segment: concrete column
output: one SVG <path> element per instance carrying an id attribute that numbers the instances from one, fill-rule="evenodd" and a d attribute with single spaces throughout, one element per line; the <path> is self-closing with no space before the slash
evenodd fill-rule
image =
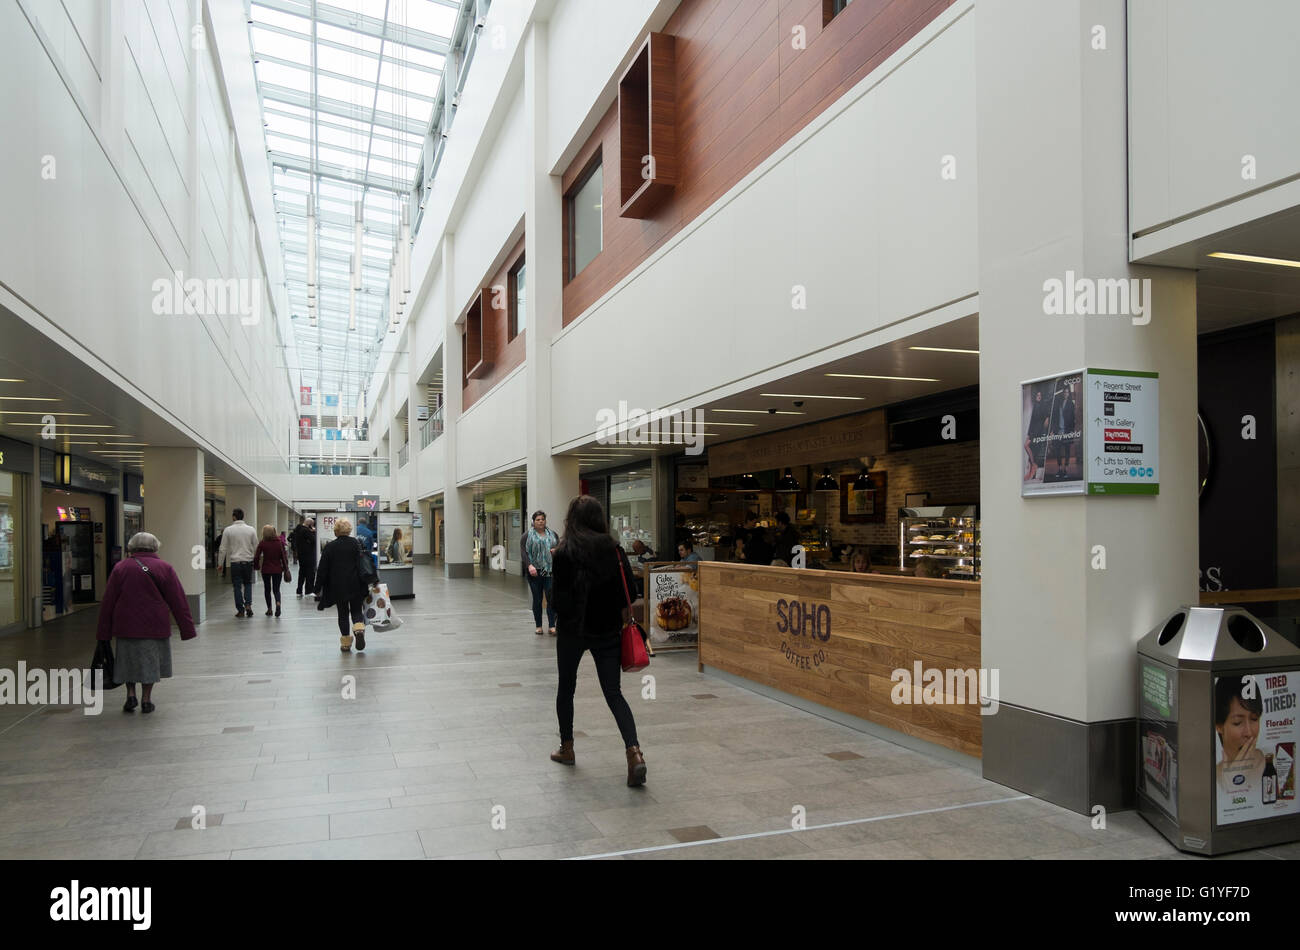
<path id="1" fill-rule="evenodd" d="M 443 439 L 446 443 L 445 509 L 444 513 L 446 550 L 444 554 L 445 576 L 450 579 L 472 578 L 474 574 L 473 547 L 473 490 L 458 488 L 458 422 L 463 409 L 461 330 L 455 323 L 458 312 L 455 302 L 454 271 L 454 235 L 449 233 L 444 236 L 442 265 L 446 330 L 444 351 L 446 404 Z"/>
<path id="2" fill-rule="evenodd" d="M 238 485 L 228 484 L 226 489 L 225 527 L 234 522 L 234 509 L 242 509 L 244 513 L 244 519 L 248 524 L 260 527 L 258 520 L 258 505 L 257 492 L 255 486 L 249 485 Z"/>
<path id="3" fill-rule="evenodd" d="M 552 455 L 552 374 L 551 343 L 562 328 L 562 245 L 555 237 L 563 233 L 563 199 L 561 178 L 548 174 L 547 150 L 548 108 L 548 22 L 534 22 L 525 41 L 525 107 L 531 173 L 526 187 L 525 248 L 528 288 L 528 322 L 525 330 L 527 409 L 526 431 L 528 516 L 538 509 L 548 512 L 550 523 L 559 529 L 571 500 L 580 492 L 579 464 L 576 458 Z"/>
<path id="4" fill-rule="evenodd" d="M 38 439 L 32 441 L 34 472 L 26 476 L 26 549 L 28 553 L 24 574 L 26 621 L 29 628 L 41 627 L 43 620 L 43 606 L 42 573 L 43 565 L 42 532 L 43 491 L 40 473 L 40 455 L 42 440 Z"/>
<path id="5" fill-rule="evenodd" d="M 406 477 L 393 479 L 395 502 L 406 500 L 411 513 L 419 511 L 419 457 L 422 450 L 420 433 L 423 424 L 418 417 L 418 408 L 426 402 L 424 388 L 418 382 L 424 367 L 418 364 L 420 357 L 418 341 L 421 334 L 418 314 L 412 313 L 406 326 L 407 341 L 406 350 L 408 415 L 410 431 L 410 444 L 408 467 L 399 474 Z"/>
<path id="6" fill-rule="evenodd" d="M 143 459 L 143 479 L 146 494 L 143 507 L 143 525 L 145 531 L 156 536 L 161 543 L 160 554 L 176 571 L 182 582 L 194 621 L 201 624 L 206 618 L 204 520 L 204 458 L 202 450 L 195 448 L 179 448 L 145 447 Z"/>
<path id="7" fill-rule="evenodd" d="M 1085 814 L 1095 806 L 1132 807 L 1135 776 L 1135 642 L 1173 609 L 1197 599 L 1196 313 L 1194 272 L 1128 265 L 1125 0 L 1007 0 L 975 6 L 979 190 L 982 584 L 982 665 L 999 673 L 999 711 L 983 719 L 983 769 L 985 777 Z M 1075 497 L 1021 498 L 1024 460 L 1020 383 L 1087 367 L 1160 373 L 1160 495 Z M 1091 280 L 1150 278 L 1149 324 L 1140 317 L 1048 315 L 1044 282 L 1066 279 L 1067 271 Z M 1093 48 L 1098 25 L 1105 29 L 1105 49 Z M 1105 550 L 1105 570 L 1099 569 L 1098 546 Z"/>

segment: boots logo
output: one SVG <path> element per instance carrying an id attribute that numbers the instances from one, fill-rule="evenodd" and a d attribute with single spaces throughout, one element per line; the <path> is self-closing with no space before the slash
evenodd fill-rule
<path id="1" fill-rule="evenodd" d="M 810 670 L 821 666 L 826 661 L 826 654 L 820 645 L 828 642 L 831 636 L 832 616 L 830 605 L 809 602 L 789 601 L 783 598 L 777 601 L 777 614 L 776 627 L 778 632 L 789 635 L 790 641 L 783 640 L 781 646 L 782 655 L 797 669 Z"/>

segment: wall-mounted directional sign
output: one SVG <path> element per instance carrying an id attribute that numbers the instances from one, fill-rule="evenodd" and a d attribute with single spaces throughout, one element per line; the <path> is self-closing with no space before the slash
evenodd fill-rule
<path id="1" fill-rule="evenodd" d="M 1116 494 L 1159 494 L 1159 383 L 1157 373 L 1087 369 L 1085 383 L 1087 412 L 1084 438 L 1087 461 L 1087 493 L 1091 495 Z"/>
<path id="2" fill-rule="evenodd" d="M 1022 383 L 1021 492 L 1022 496 L 1148 494 L 1159 494 L 1159 423 L 1158 374 L 1138 371 L 1084 369 Z"/>

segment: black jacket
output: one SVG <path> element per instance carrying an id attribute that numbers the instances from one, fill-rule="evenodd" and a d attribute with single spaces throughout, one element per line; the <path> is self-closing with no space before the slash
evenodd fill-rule
<path id="1" fill-rule="evenodd" d="M 597 647 L 619 642 L 623 625 L 623 612 L 628 603 L 623 584 L 626 578 L 628 592 L 635 597 L 635 577 L 625 552 L 609 537 L 606 542 L 598 545 L 591 563 L 577 563 L 563 545 L 553 554 L 553 593 L 557 619 L 557 637 L 578 640 L 585 647 Z"/>
<path id="2" fill-rule="evenodd" d="M 362 552 L 361 543 L 351 536 L 335 537 L 323 550 L 316 576 L 315 592 L 318 596 L 318 609 L 324 609 L 341 602 L 345 603 L 364 597 L 368 587 L 375 579 L 372 559 Z"/>
<path id="3" fill-rule="evenodd" d="M 295 527 L 289 538 L 292 547 L 299 561 L 314 561 L 317 555 L 317 543 L 316 532 L 304 524 Z"/>

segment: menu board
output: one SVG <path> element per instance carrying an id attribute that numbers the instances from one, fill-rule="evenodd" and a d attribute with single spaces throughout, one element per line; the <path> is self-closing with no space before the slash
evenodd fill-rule
<path id="1" fill-rule="evenodd" d="M 693 649 L 698 640 L 699 626 L 699 577 L 697 567 L 680 564 L 647 565 L 645 592 L 648 632 L 655 649 Z"/>
<path id="2" fill-rule="evenodd" d="M 1172 818 L 1177 821 L 1178 774 L 1177 735 L 1178 706 L 1176 671 L 1168 667 L 1142 659 L 1141 664 L 1139 725 L 1142 765 L 1139 774 L 1139 789 L 1153 802 Z"/>
<path id="3" fill-rule="evenodd" d="M 1297 728 L 1297 691 L 1300 687 L 1300 670 L 1216 677 L 1214 702 L 1216 814 L 1218 824 L 1223 825 L 1300 813 L 1296 796 L 1295 756 L 1300 732 Z"/>
<path id="4" fill-rule="evenodd" d="M 1086 444 L 1088 494 L 1159 494 L 1159 420 L 1158 375 L 1154 373 L 1088 369 L 1086 381 Z"/>

